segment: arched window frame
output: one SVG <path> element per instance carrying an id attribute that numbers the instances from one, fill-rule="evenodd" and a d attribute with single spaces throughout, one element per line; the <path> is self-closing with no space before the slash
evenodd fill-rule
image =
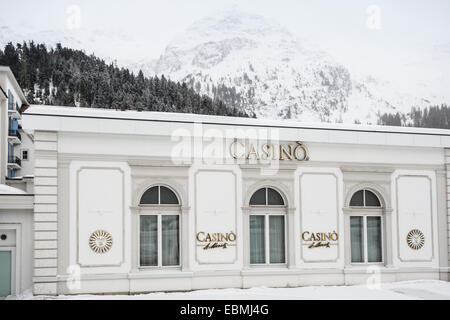
<path id="1" fill-rule="evenodd" d="M 262 185 L 253 190 L 248 198 L 248 238 L 248 243 L 247 247 L 249 256 L 248 261 L 249 266 L 254 267 L 284 267 L 288 265 L 288 217 L 287 213 L 288 203 L 285 194 L 278 187 L 271 185 Z M 269 220 L 271 216 L 284 216 L 284 262 L 280 263 L 270 263 L 270 239 Z M 250 228 L 251 216 L 264 216 L 265 250 L 265 263 L 251 263 L 251 251 Z M 266 188 L 266 205 L 254 205 L 250 204 L 253 195 L 261 189 Z M 268 205 L 268 189 L 270 188 L 277 192 L 281 197 L 283 201 L 283 205 Z"/>
<path id="2" fill-rule="evenodd" d="M 349 207 L 356 208 L 382 208 L 382 202 L 378 194 L 370 189 L 366 188 L 362 188 L 353 193 L 349 201 Z M 368 192 L 374 195 L 377 199 L 380 205 L 378 206 L 370 206 L 366 205 L 366 193 Z M 353 206 L 351 205 L 351 201 L 352 201 L 354 196 L 359 192 L 363 191 L 363 205 L 361 206 Z"/>
<path id="3" fill-rule="evenodd" d="M 266 186 L 259 188 L 252 193 L 249 200 L 249 206 L 254 208 L 261 207 L 281 208 L 285 208 L 286 206 L 286 200 L 282 193 L 282 192 L 271 186 Z M 256 204 L 251 204 L 251 201 L 253 197 L 258 191 L 262 190 L 263 188 L 265 191 L 265 203 L 264 205 Z M 269 189 L 270 189 L 274 191 L 279 195 L 283 202 L 283 204 L 277 204 L 273 205 L 269 204 Z"/>
<path id="4" fill-rule="evenodd" d="M 346 207 L 344 208 L 344 212 L 346 212 L 346 225 L 348 240 L 346 264 L 355 266 L 362 265 L 387 265 L 386 235 L 387 226 L 386 225 L 385 208 L 386 210 L 385 199 L 377 188 L 365 186 L 360 186 L 352 190 L 348 199 Z M 371 262 L 368 256 L 368 241 L 367 232 L 368 218 L 379 217 L 380 221 L 381 233 L 380 237 L 381 241 L 381 261 Z M 353 261 L 352 252 L 351 219 L 357 218 L 361 219 L 363 228 L 363 261 Z M 353 197 L 359 191 L 368 191 L 376 196 L 381 206 L 366 206 L 364 201 L 362 206 L 351 206 L 350 204 Z M 364 193 L 363 192 L 365 198 L 365 192 Z"/>
<path id="5" fill-rule="evenodd" d="M 181 202 L 180 197 L 176 191 L 171 187 L 169 185 L 163 184 L 156 184 L 154 185 L 149 186 L 151 187 L 146 188 L 144 192 L 140 195 L 139 200 L 139 207 L 172 207 L 174 208 L 181 207 Z M 176 204 L 161 204 L 160 195 L 160 187 L 164 187 L 168 189 L 176 196 L 178 203 Z M 146 192 L 155 187 L 158 187 L 158 204 L 142 204 L 141 201 Z"/>
<path id="6" fill-rule="evenodd" d="M 138 252 L 137 256 L 138 266 L 141 269 L 177 269 L 181 267 L 182 261 L 182 236 L 181 229 L 182 231 L 181 216 L 181 198 L 176 190 L 167 184 L 159 183 L 157 184 L 151 185 L 144 190 L 140 195 L 138 199 L 139 204 L 138 205 L 139 210 L 138 221 Z M 163 265 L 162 238 L 162 221 L 165 216 L 177 216 L 178 220 L 178 263 L 175 265 Z M 157 261 L 156 265 L 143 265 L 141 260 L 142 248 L 141 250 L 142 233 L 141 224 L 143 217 L 147 217 L 150 216 L 155 216 L 157 225 Z M 161 204 L 160 187 L 165 187 L 172 191 L 176 197 L 178 202 L 177 204 Z M 158 187 L 158 204 L 141 204 L 142 198 L 147 191 L 154 187 Z"/>

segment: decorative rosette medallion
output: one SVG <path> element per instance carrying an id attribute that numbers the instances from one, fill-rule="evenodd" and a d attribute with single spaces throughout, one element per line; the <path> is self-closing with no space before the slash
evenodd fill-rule
<path id="1" fill-rule="evenodd" d="M 90 248 L 95 252 L 100 254 L 108 252 L 112 246 L 113 242 L 113 240 L 111 234 L 107 231 L 103 230 L 97 230 L 90 235 L 89 242 Z"/>
<path id="2" fill-rule="evenodd" d="M 424 244 L 425 240 L 424 234 L 420 230 L 416 229 L 412 229 L 407 235 L 406 239 L 409 247 L 414 250 L 418 250 L 422 248 Z"/>

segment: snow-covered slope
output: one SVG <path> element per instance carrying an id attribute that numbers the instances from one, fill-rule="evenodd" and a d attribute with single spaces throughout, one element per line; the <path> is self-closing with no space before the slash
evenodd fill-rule
<path id="1" fill-rule="evenodd" d="M 353 73 L 345 66 L 337 62 L 328 54 L 311 47 L 277 23 L 263 17 L 234 10 L 229 10 L 196 22 L 181 36 L 172 41 L 158 60 L 147 64 L 135 64 L 133 68 L 142 69 L 148 74 L 165 75 L 175 80 L 187 82 L 200 92 L 229 101 L 236 99 L 238 104 L 246 110 L 264 118 L 289 118 L 307 121 L 319 121 L 376 123 L 378 113 L 410 110 L 411 106 L 425 106 L 431 103 L 445 103 L 445 97 L 434 96 L 423 89 L 419 94 L 415 89 L 405 91 L 392 83 L 359 73 Z M 220 89 L 221 85 L 235 89 L 236 93 L 230 99 L 230 92 L 223 93 Z"/>

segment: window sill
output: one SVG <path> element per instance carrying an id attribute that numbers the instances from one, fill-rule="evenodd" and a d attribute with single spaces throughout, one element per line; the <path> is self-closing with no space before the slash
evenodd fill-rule
<path id="1" fill-rule="evenodd" d="M 158 278 L 163 278 L 167 277 L 172 278 L 180 278 L 191 277 L 195 274 L 191 271 L 183 271 L 179 268 L 165 269 L 157 268 L 151 269 L 153 268 L 141 268 L 134 272 L 129 272 L 129 278 L 132 279 Z"/>
<path id="2" fill-rule="evenodd" d="M 297 269 L 289 269 L 286 264 L 282 266 L 251 266 L 246 269 L 241 271 L 241 275 L 244 276 L 269 275 L 278 275 L 295 274 L 299 272 L 299 270 Z"/>
<path id="3" fill-rule="evenodd" d="M 288 268 L 288 267 L 287 263 L 267 263 L 263 264 L 251 264 L 246 267 L 252 269 L 265 268 L 271 269 L 276 268 Z"/>
<path id="4" fill-rule="evenodd" d="M 142 271 L 172 271 L 181 270 L 181 266 L 179 265 L 175 265 L 177 266 L 141 266 L 137 267 L 137 270 Z"/>

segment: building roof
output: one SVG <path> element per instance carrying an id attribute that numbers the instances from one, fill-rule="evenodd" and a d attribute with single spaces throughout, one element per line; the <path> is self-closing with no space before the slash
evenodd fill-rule
<path id="1" fill-rule="evenodd" d="M 342 124 L 318 123 L 306 123 L 292 120 L 286 121 L 217 116 L 176 113 L 125 111 L 102 109 L 33 105 L 22 114 L 23 129 L 30 131 L 51 131 L 86 134 L 96 134 L 173 137 L 185 136 L 198 137 L 207 136 L 211 138 L 232 139 L 250 139 L 288 141 L 300 141 L 308 143 L 324 143 L 332 145 L 342 144 L 361 145 L 375 145 L 393 147 L 450 148 L 450 130 L 440 129 Z"/>
<path id="2" fill-rule="evenodd" d="M 24 191 L 4 184 L 0 184 L 0 195 L 26 195 L 28 194 Z"/>
<path id="3" fill-rule="evenodd" d="M 27 193 L 24 191 L 4 184 L 0 184 L 0 210 L 6 210 L 13 213 L 16 210 L 26 210 L 31 214 L 33 213 L 34 203 L 34 195 Z"/>
<path id="4" fill-rule="evenodd" d="M 22 104 L 28 106 L 29 104 L 22 90 L 15 77 L 10 68 L 11 67 L 5 66 L 0 66 L 0 73 L 2 73 L 6 74 L 9 80 L 12 84 L 17 93 L 20 95 L 20 99 L 22 100 Z"/>
<path id="5" fill-rule="evenodd" d="M 122 111 L 110 109 L 84 108 L 40 105 L 31 105 L 23 114 L 28 115 L 53 116 L 59 117 L 76 118 L 106 119 L 148 121 L 180 123 L 200 123 L 207 124 L 228 125 L 283 128 L 313 129 L 343 131 L 368 132 L 399 133 L 405 133 L 450 136 L 450 130 L 446 129 L 441 129 L 410 127 L 385 126 L 375 125 L 344 124 L 334 123 L 315 123 L 290 120 L 272 120 L 248 118 L 180 113 L 144 111 L 140 112 L 130 110 Z"/>

